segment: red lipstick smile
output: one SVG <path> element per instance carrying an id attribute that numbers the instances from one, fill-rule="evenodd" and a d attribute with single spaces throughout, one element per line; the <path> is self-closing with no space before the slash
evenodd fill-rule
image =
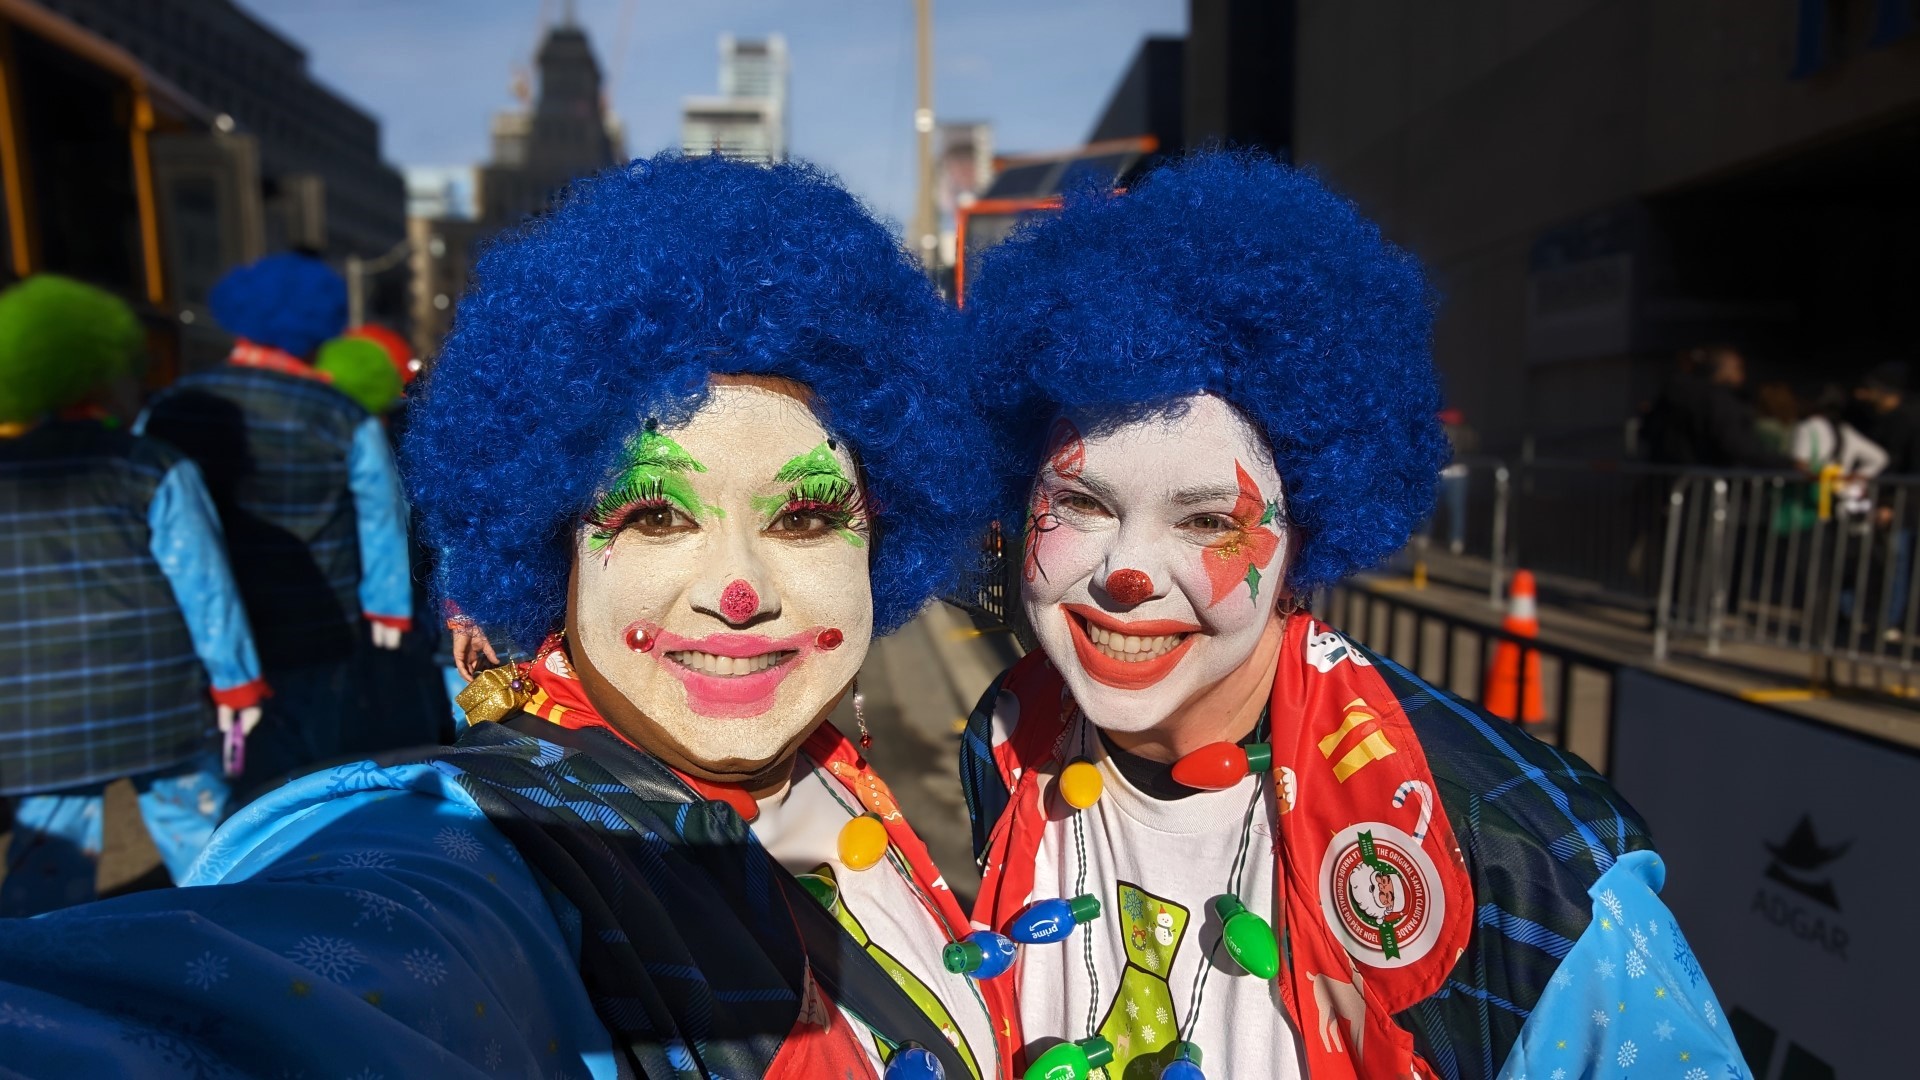
<path id="1" fill-rule="evenodd" d="M 626 632 L 638 629 L 650 634 L 655 643 L 651 651 L 664 669 L 685 685 L 689 707 L 700 715 L 722 719 L 742 719 L 760 715 L 770 709 L 779 686 L 807 656 L 818 651 L 819 626 L 781 639 L 752 634 L 724 633 L 690 639 L 638 622 Z"/>
<path id="2" fill-rule="evenodd" d="M 1138 690 L 1150 687 L 1169 675 L 1185 656 L 1201 626 L 1176 620 L 1150 620 L 1124 621 L 1082 604 L 1062 605 L 1077 658 L 1089 675 L 1101 684 L 1124 690 Z"/>

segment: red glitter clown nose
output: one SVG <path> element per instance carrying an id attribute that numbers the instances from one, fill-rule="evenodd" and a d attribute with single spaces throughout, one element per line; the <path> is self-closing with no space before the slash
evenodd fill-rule
<path id="1" fill-rule="evenodd" d="M 1105 588 L 1110 597 L 1120 604 L 1130 606 L 1142 603 L 1152 597 L 1154 589 L 1151 579 L 1145 572 L 1134 569 L 1122 569 L 1112 572 L 1106 582 Z"/>
<path id="2" fill-rule="evenodd" d="M 746 581 L 737 579 L 724 587 L 719 600 L 720 613 L 731 623 L 744 623 L 753 617 L 760 609 L 760 600 L 754 587 Z"/>

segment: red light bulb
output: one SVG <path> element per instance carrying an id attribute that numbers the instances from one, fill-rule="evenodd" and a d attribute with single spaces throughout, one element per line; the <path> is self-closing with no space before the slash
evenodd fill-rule
<path id="1" fill-rule="evenodd" d="M 1266 743 L 1251 743 L 1244 746 L 1218 741 L 1203 747 L 1184 756 L 1173 765 L 1171 776 L 1177 783 L 1201 790 L 1224 790 L 1233 787 L 1250 774 L 1267 770 L 1271 765 L 1271 747 Z"/>

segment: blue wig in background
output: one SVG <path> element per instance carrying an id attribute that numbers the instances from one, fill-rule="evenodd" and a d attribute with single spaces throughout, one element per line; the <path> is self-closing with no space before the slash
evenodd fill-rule
<path id="1" fill-rule="evenodd" d="M 441 591 L 480 625 L 529 649 L 563 622 L 575 527 L 617 465 L 627 441 L 650 419 L 669 426 L 698 410 L 714 374 L 780 375 L 812 388 L 814 412 L 856 452 L 875 509 L 871 561 L 876 633 L 891 632 L 957 575 L 990 510 L 989 439 L 968 406 L 951 313 L 890 233 L 829 177 L 803 164 L 756 166 L 668 153 L 576 182 L 551 211 L 486 249 L 415 409 L 403 449 L 404 471 L 428 541 L 441 554 Z"/>
<path id="2" fill-rule="evenodd" d="M 1064 409 L 1099 423 L 1150 413 L 1198 391 L 1215 393 L 1240 409 L 1268 437 L 1284 485 L 1289 517 L 1300 533 L 1288 583 L 1301 592 L 1332 583 L 1391 555 L 1429 513 L 1449 449 L 1437 417 L 1441 398 L 1430 354 L 1434 300 L 1416 260 L 1384 240 L 1376 226 L 1309 175 L 1252 152 L 1199 153 L 1155 170 L 1125 194 L 1088 192 L 1069 197 L 1062 212 L 1025 225 L 970 272 L 966 300 L 978 398 L 1000 436 L 998 503 L 1005 520 L 1020 521 L 1051 418 Z"/>
<path id="3" fill-rule="evenodd" d="M 278 254 L 230 271 L 216 283 L 208 299 L 215 320 L 232 335 L 309 360 L 321 344 L 344 331 L 348 315 L 346 288 L 342 278 L 320 259 L 298 254 Z"/>

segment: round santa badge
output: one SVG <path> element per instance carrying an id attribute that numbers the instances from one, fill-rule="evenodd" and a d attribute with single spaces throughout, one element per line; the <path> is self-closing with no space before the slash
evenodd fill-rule
<path id="1" fill-rule="evenodd" d="M 1437 868 L 1418 841 L 1394 826 L 1373 822 L 1352 825 L 1336 834 L 1326 851 L 1320 872 L 1321 900 L 1324 916 L 1354 959 L 1374 967 L 1393 968 L 1413 964 L 1431 951 L 1444 921 L 1446 900 Z"/>

